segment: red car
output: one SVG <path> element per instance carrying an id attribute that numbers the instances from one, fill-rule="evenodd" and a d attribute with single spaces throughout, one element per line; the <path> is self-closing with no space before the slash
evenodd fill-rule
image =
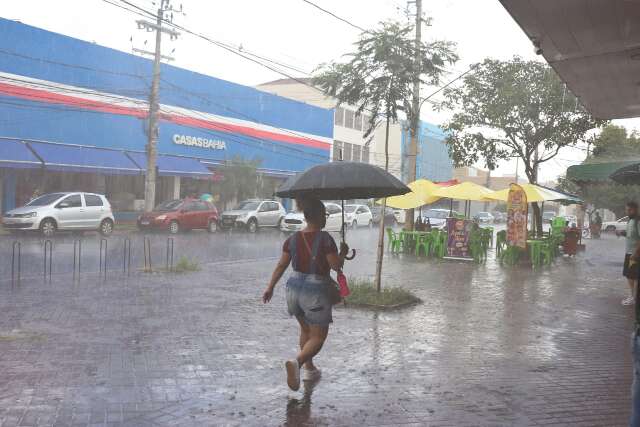
<path id="1" fill-rule="evenodd" d="M 137 223 L 139 230 L 155 229 L 166 230 L 173 234 L 175 234 L 182 230 L 201 229 L 205 229 L 212 233 L 217 232 L 218 218 L 218 212 L 216 208 L 212 203 L 204 201 L 191 199 L 186 199 L 182 200 L 173 200 L 165 202 L 156 207 L 153 212 L 143 213 L 138 218 Z"/>

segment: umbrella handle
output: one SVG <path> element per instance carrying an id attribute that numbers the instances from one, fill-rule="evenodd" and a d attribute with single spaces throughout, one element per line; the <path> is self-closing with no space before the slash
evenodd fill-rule
<path id="1" fill-rule="evenodd" d="M 351 260 L 355 258 L 356 254 L 356 250 L 354 249 L 352 249 L 351 252 L 351 256 L 345 256 L 346 261 L 347 260 Z"/>

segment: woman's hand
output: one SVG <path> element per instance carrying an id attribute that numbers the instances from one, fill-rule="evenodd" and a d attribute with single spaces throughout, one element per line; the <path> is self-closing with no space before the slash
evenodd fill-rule
<path id="1" fill-rule="evenodd" d="M 345 257 L 349 252 L 349 247 L 345 242 L 341 242 L 340 245 L 340 249 L 339 253 L 341 257 Z"/>
<path id="2" fill-rule="evenodd" d="M 264 304 L 268 303 L 272 299 L 273 293 L 274 290 L 272 286 L 268 286 L 264 292 L 262 298 Z"/>

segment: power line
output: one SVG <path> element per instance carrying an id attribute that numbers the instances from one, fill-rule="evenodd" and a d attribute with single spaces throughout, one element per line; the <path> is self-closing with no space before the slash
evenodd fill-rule
<path id="1" fill-rule="evenodd" d="M 341 17 L 326 9 L 325 9 L 318 5 L 308 0 L 301 0 L 304 2 L 320 10 L 325 13 L 346 24 L 361 31 L 362 32 L 369 32 L 362 27 L 353 23 L 346 19 Z"/>

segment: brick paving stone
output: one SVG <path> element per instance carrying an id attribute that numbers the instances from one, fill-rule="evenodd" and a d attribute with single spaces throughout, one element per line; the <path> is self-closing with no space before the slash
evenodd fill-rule
<path id="1" fill-rule="evenodd" d="M 622 241 L 611 237 L 588 243 L 588 251 L 574 259 L 560 258 L 552 268 L 533 271 L 525 268 L 507 269 L 490 261 L 485 265 L 414 260 L 409 257 L 387 257 L 384 285 L 399 284 L 414 291 L 424 303 L 393 313 L 336 307 L 331 334 L 317 362 L 323 370 L 323 380 L 305 392 L 289 392 L 284 383 L 283 361 L 294 354 L 296 339 L 295 322 L 286 315 L 282 284 L 270 305 L 263 306 L 258 300 L 274 263 L 272 252 L 280 246 L 277 235 L 226 237 L 194 234 L 176 242 L 176 250 L 195 251 L 199 248 L 181 248 L 192 240 L 206 249 L 222 239 L 232 253 L 241 254 L 243 247 L 251 247 L 252 257 L 269 256 L 262 260 L 202 264 L 202 271 L 186 275 L 136 274 L 126 279 L 114 271 L 105 283 L 89 272 L 75 285 L 67 275 L 56 275 L 50 285 L 35 277 L 13 287 L 0 277 L 0 426 L 35 425 L 121 425 L 125 426 L 194 425 L 278 426 L 392 425 L 475 426 L 626 425 L 629 413 L 631 308 L 619 306 L 626 286 L 619 276 Z M 376 236 L 357 231 L 351 237 L 359 251 L 357 261 L 348 264 L 347 273 L 355 277 L 372 275 Z M 109 245 L 116 252 L 120 242 L 114 236 Z"/>

